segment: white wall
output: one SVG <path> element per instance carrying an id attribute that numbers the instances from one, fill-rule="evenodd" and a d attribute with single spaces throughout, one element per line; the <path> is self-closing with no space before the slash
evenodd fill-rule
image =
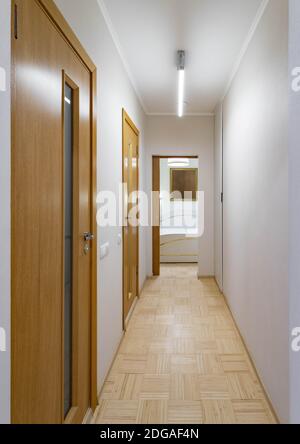
<path id="1" fill-rule="evenodd" d="M 224 291 L 263 382 L 281 421 L 286 422 L 289 418 L 289 344 L 288 255 L 288 96 L 287 89 L 288 75 L 288 0 L 270 0 L 223 105 L 224 159 Z"/>
<path id="2" fill-rule="evenodd" d="M 300 160 L 299 137 L 300 107 L 300 90 L 294 92 L 290 87 L 290 111 L 289 116 L 290 122 L 289 133 L 290 137 L 289 164 L 289 172 L 290 220 L 289 230 L 290 238 L 290 254 L 289 258 L 290 268 L 290 331 L 300 327 L 300 275 L 299 271 L 300 257 L 300 232 L 299 228 L 300 212 Z M 299 0 L 290 0 L 289 57 L 290 74 L 295 67 L 300 67 L 300 4 Z M 300 424 L 300 351 L 296 352 L 291 349 L 290 362 L 290 421 L 295 424 Z"/>
<path id="3" fill-rule="evenodd" d="M 215 192 L 214 201 L 214 263 L 215 277 L 221 291 L 223 288 L 223 207 L 221 199 L 221 194 L 223 190 L 223 121 L 222 104 L 219 104 L 215 111 L 215 140 L 214 163 L 215 180 L 214 187 Z"/>
<path id="4" fill-rule="evenodd" d="M 145 179 L 143 175 L 144 163 L 144 132 L 143 132 L 145 116 L 130 82 L 102 15 L 96 0 L 85 2 L 81 0 L 56 0 L 56 3 L 96 65 L 98 69 L 98 191 L 108 190 L 118 192 L 119 185 L 122 181 L 122 106 L 127 111 L 141 132 L 141 144 L 140 148 L 141 160 L 140 170 L 141 172 L 140 185 L 143 190 Z M 109 369 L 122 336 L 122 246 L 118 245 L 118 234 L 122 233 L 121 228 L 109 228 L 99 229 L 99 246 L 106 242 L 110 242 L 110 252 L 108 257 L 98 263 L 98 328 L 98 389 L 102 385 Z M 145 245 L 145 232 L 141 230 L 140 237 L 140 285 L 141 287 L 146 276 Z"/>
<path id="5" fill-rule="evenodd" d="M 187 116 L 180 119 L 175 116 L 148 116 L 146 123 L 146 135 L 145 144 L 146 148 L 147 180 L 147 188 L 149 196 L 152 188 L 152 155 L 174 156 L 179 155 L 192 155 L 199 156 L 199 190 L 205 192 L 205 232 L 199 243 L 199 275 L 204 276 L 214 275 L 214 224 L 213 220 L 214 216 L 214 207 L 213 203 L 214 189 L 214 117 L 207 117 Z M 152 231 L 148 228 L 147 245 L 147 272 L 150 277 L 152 274 Z"/>
<path id="6" fill-rule="evenodd" d="M 0 91 L 0 143 L 1 151 L 0 174 L 0 206 L 1 210 L 0 225 L 1 246 L 0 253 L 0 280 L 1 284 L 0 299 L 0 328 L 4 329 L 6 333 L 6 352 L 0 352 L 0 423 L 10 423 L 10 0 L 1 0 L 0 5 L 0 67 L 4 68 L 6 72 L 6 92 Z"/>

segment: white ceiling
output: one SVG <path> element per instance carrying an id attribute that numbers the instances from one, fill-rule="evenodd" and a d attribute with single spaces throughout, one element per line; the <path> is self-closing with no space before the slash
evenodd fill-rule
<path id="1" fill-rule="evenodd" d="M 98 0 L 103 12 L 139 96 L 147 113 L 152 114 L 175 114 L 177 109 L 177 85 L 176 52 L 179 48 L 187 51 L 186 70 L 185 114 L 212 113 L 226 89 L 232 73 L 262 5 L 263 0 Z"/>

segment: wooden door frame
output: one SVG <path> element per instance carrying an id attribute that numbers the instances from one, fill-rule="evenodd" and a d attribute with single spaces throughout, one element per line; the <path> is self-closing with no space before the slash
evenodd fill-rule
<path id="1" fill-rule="evenodd" d="M 159 191 L 160 193 L 160 160 L 163 159 L 175 158 L 178 159 L 199 159 L 199 156 L 195 155 L 173 155 L 152 155 L 152 193 Z M 160 223 L 158 223 L 152 226 L 152 270 L 153 276 L 160 276 L 160 264 L 161 266 L 160 257 Z M 157 217 L 159 217 L 159 222 L 160 222 L 160 209 L 159 206 L 157 211 L 155 208 L 155 204 L 152 198 L 152 221 L 154 222 Z"/>
<path id="2" fill-rule="evenodd" d="M 138 140 L 137 153 L 138 153 L 137 166 L 137 188 L 139 191 L 139 160 L 140 138 L 140 133 L 138 129 L 129 115 L 123 107 L 122 112 L 122 183 L 124 184 L 125 175 L 124 172 L 125 143 L 125 124 L 127 123 L 131 128 L 137 136 Z M 124 302 L 124 265 L 125 261 L 124 254 L 124 249 L 125 231 L 123 225 L 122 230 L 122 249 L 123 247 L 122 256 L 122 294 L 123 326 L 123 330 L 127 329 L 126 328 L 126 324 Z M 138 298 L 140 294 L 139 281 L 139 270 L 140 266 L 139 261 L 139 226 L 137 226 L 137 286 L 136 293 Z M 124 210 L 124 197 L 122 203 L 122 207 Z"/>
<path id="3" fill-rule="evenodd" d="M 97 190 L 97 71 L 96 67 L 56 5 L 53 0 L 34 0 L 46 14 L 51 22 L 64 39 L 71 47 L 90 73 L 90 89 L 91 95 L 90 99 L 91 133 L 91 199 L 91 229 L 94 234 L 95 239 L 91 249 L 91 287 L 90 304 L 91 308 L 90 327 L 91 346 L 90 354 L 91 358 L 90 367 L 90 377 L 91 381 L 90 394 L 91 409 L 95 411 L 98 404 L 97 377 L 97 225 L 96 218 L 97 206 L 96 202 Z M 11 76 L 12 92 L 15 87 L 14 68 L 15 67 L 13 45 L 12 46 L 12 71 Z M 12 39 L 14 34 L 14 11 L 16 3 L 15 0 L 11 0 L 12 20 L 11 26 L 12 32 Z M 14 128 L 11 135 L 11 148 L 12 154 L 14 149 Z M 12 126 L 14 121 L 14 96 L 12 93 Z M 14 202 L 12 198 L 11 207 L 11 217 L 14 218 Z M 13 254 L 11 260 L 11 266 L 13 271 Z M 14 170 L 13 155 L 11 169 Z M 14 315 L 12 311 L 11 316 L 11 322 Z M 11 241 L 13 241 L 13 232 L 11 235 Z M 10 280 L 14 279 L 14 272 Z M 14 368 L 11 364 L 11 372 Z"/>

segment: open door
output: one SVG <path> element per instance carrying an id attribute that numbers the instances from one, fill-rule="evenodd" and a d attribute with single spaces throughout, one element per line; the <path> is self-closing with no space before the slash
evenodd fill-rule
<path id="1" fill-rule="evenodd" d="M 161 262 L 168 262 L 161 260 L 163 255 L 171 259 L 171 263 L 174 262 L 172 254 L 166 255 L 163 250 L 165 245 L 161 231 L 166 231 L 161 229 L 161 218 L 167 217 L 164 211 L 164 199 L 161 193 L 167 191 L 171 194 L 174 192 L 191 192 L 194 196 L 198 190 L 198 156 L 189 155 L 185 156 L 176 154 L 178 155 L 157 155 L 152 157 L 152 270 L 153 276 L 160 276 Z M 174 160 L 174 163 L 179 165 L 181 160 L 183 164 L 197 160 L 197 167 L 187 168 L 178 166 L 170 170 L 170 178 L 169 187 L 164 189 L 162 187 L 163 182 L 162 178 L 165 178 L 166 172 L 161 162 L 165 160 Z M 197 254 L 188 252 L 187 254 L 177 254 L 178 258 L 184 258 L 182 262 L 193 262 L 190 257 L 194 258 Z M 174 173 L 181 173 L 174 189 L 172 178 L 175 178 Z M 172 239 L 170 243 L 169 239 L 167 244 L 177 243 L 178 239 Z M 170 233 L 173 235 L 174 233 L 171 229 Z M 177 259 L 177 263 L 181 262 Z"/>

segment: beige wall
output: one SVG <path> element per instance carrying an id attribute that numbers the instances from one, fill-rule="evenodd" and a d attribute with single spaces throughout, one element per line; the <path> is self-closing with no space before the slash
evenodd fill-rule
<path id="1" fill-rule="evenodd" d="M 146 123 L 146 134 L 145 145 L 146 149 L 147 179 L 147 188 L 149 195 L 152 188 L 152 155 L 195 155 L 199 156 L 199 190 L 205 192 L 205 232 L 199 243 L 199 274 L 202 276 L 210 276 L 214 275 L 214 207 L 213 203 L 214 177 L 214 117 L 209 116 L 205 117 L 191 116 L 187 116 L 180 119 L 175 116 L 148 116 Z M 147 267 L 148 275 L 152 275 L 152 237 L 151 230 L 148 230 L 147 253 Z"/>
<path id="2" fill-rule="evenodd" d="M 98 191 L 108 190 L 118 193 L 119 185 L 122 181 L 122 106 L 127 111 L 141 132 L 141 144 L 140 148 L 141 162 L 140 168 L 141 172 L 140 185 L 143 190 L 145 178 L 143 174 L 144 168 L 144 124 L 145 116 L 119 56 L 96 0 L 89 0 L 88 4 L 81 0 L 55 0 L 58 6 L 98 68 Z M 109 241 L 110 247 L 110 254 L 103 260 L 98 259 L 98 329 L 98 386 L 99 390 L 104 381 L 122 336 L 122 245 L 118 245 L 118 237 L 122 232 L 121 228 L 108 227 L 99 229 L 99 246 Z M 140 232 L 140 285 L 142 285 L 146 276 L 146 264 L 144 250 L 146 249 L 144 231 Z"/>
<path id="3" fill-rule="evenodd" d="M 224 159 L 224 291 L 265 387 L 280 418 L 284 422 L 289 420 L 289 341 L 288 254 L 288 61 L 288 0 L 270 0 L 223 105 Z"/>

